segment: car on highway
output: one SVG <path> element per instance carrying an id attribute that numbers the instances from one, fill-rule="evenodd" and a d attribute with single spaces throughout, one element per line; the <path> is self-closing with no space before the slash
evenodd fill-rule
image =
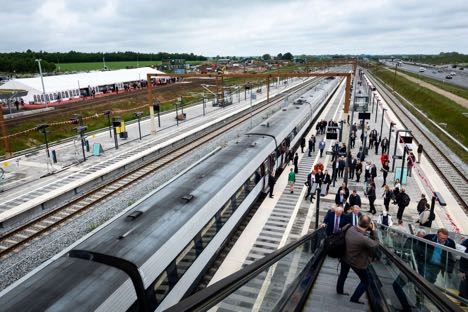
<path id="1" fill-rule="evenodd" d="M 448 75 L 444 78 L 448 79 L 452 79 L 453 78 L 452 75 L 448 74 L 450 75 Z"/>
<path id="2" fill-rule="evenodd" d="M 419 68 L 419 72 L 425 72 L 425 68 L 421 67 Z"/>
<path id="3" fill-rule="evenodd" d="M 455 76 L 456 74 L 456 73 L 452 71 L 450 74 L 451 76 Z"/>

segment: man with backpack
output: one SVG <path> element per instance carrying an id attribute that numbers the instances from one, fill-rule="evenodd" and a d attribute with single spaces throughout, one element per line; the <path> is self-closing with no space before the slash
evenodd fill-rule
<path id="1" fill-rule="evenodd" d="M 357 227 L 349 226 L 345 234 L 345 251 L 344 256 L 341 260 L 341 268 L 339 276 L 336 287 L 337 294 L 350 295 L 344 291 L 344 284 L 350 269 L 351 269 L 358 275 L 360 282 L 354 292 L 350 299 L 351 302 L 362 304 L 365 304 L 359 300 L 368 287 L 369 283 L 369 277 L 367 269 L 370 263 L 370 259 L 373 252 L 378 246 L 378 244 L 376 229 L 369 216 L 365 215 L 361 216 Z M 370 231 L 370 237 L 366 236 L 368 231 Z"/>
<path id="2" fill-rule="evenodd" d="M 410 198 L 407 193 L 406 195 L 405 188 L 401 188 L 401 190 L 396 196 L 396 202 L 398 206 L 397 217 L 398 220 L 401 220 L 405 209 L 410 203 Z"/>

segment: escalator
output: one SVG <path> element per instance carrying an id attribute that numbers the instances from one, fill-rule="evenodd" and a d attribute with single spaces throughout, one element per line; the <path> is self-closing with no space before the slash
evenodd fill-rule
<path id="1" fill-rule="evenodd" d="M 235 273 L 196 293 L 165 311 L 335 311 L 349 310 L 356 311 L 463 311 L 456 298 L 447 296 L 436 284 L 430 283 L 410 265 L 415 256 L 409 248 L 409 254 L 399 248 L 397 235 L 405 236 L 406 240 L 424 241 L 409 234 L 402 234 L 387 228 L 380 228 L 378 232 L 381 240 L 376 256 L 369 268 L 371 283 L 362 299 L 366 305 L 357 304 L 349 302 L 349 297 L 336 294 L 335 287 L 339 271 L 338 260 L 327 257 L 324 246 L 325 242 L 325 229 L 319 229 L 247 266 Z M 345 286 L 345 291 L 352 293 L 359 281 L 356 275 L 350 271 Z M 468 259 L 462 252 L 454 255 L 454 259 Z M 391 237 L 396 243 L 387 244 Z"/>

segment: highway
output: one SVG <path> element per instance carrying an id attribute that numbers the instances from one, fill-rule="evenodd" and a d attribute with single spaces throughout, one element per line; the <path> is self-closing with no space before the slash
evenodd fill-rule
<path id="1" fill-rule="evenodd" d="M 424 76 L 431 78 L 447 83 L 466 88 L 468 88 L 468 68 L 463 70 L 459 70 L 459 68 L 451 68 L 451 66 L 447 66 L 447 68 L 435 67 L 426 67 L 426 70 L 423 72 L 419 72 L 419 69 L 423 66 L 415 65 L 411 65 L 406 63 L 402 63 L 398 68 L 410 72 L 415 73 L 419 75 Z M 395 68 L 395 62 L 385 62 L 383 63 L 393 69 Z M 451 72 L 455 72 L 457 74 L 451 79 L 446 79 L 446 76 L 450 74 Z M 429 64 L 425 66 L 430 66 Z"/>

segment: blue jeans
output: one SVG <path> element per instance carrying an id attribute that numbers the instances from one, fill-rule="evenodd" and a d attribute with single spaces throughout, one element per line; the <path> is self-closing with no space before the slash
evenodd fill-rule
<path id="1" fill-rule="evenodd" d="M 343 293 L 344 285 L 346 279 L 350 269 L 352 269 L 359 276 L 360 282 L 357 287 L 350 299 L 353 301 L 359 301 L 360 298 L 369 286 L 369 277 L 367 269 L 361 269 L 353 267 L 341 260 L 341 267 L 340 274 L 338 278 L 336 289 L 337 293 Z"/>

